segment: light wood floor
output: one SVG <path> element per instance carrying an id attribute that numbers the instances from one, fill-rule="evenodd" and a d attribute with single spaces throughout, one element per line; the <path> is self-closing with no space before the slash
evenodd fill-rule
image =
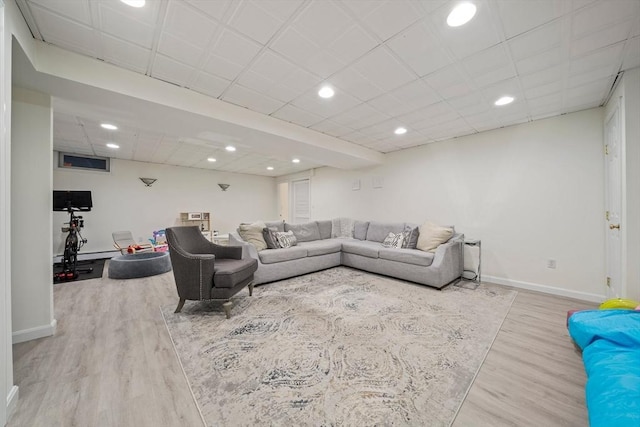
<path id="1" fill-rule="evenodd" d="M 55 318 L 59 321 L 56 336 L 14 345 L 14 381 L 19 387 L 19 403 L 7 426 L 84 426 L 202 426 L 202 422 L 160 313 L 159 306 L 178 303 L 172 273 L 149 278 L 120 281 L 104 278 L 54 285 Z M 566 310 L 577 308 L 593 308 L 594 304 L 524 291 L 520 291 L 454 423 L 456 427 L 481 426 L 587 426 L 584 398 L 584 372 L 580 356 L 575 351 L 565 329 Z"/>

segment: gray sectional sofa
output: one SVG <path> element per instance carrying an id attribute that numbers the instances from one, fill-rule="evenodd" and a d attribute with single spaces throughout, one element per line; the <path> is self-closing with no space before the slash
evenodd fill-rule
<path id="1" fill-rule="evenodd" d="M 460 277 L 463 270 L 463 262 L 462 247 L 463 235 L 455 233 L 451 239 L 437 247 L 434 253 L 421 251 L 417 249 L 385 248 L 382 243 L 389 233 L 399 233 L 405 230 L 405 226 L 418 227 L 414 224 L 402 223 L 354 221 L 351 231 L 352 237 L 334 237 L 342 233 L 336 231 L 335 220 L 315 221 L 303 224 L 291 224 L 280 222 L 265 222 L 266 227 L 276 228 L 280 231 L 292 231 L 297 239 L 297 245 L 287 248 L 257 250 L 253 245 L 243 240 L 238 232 L 230 233 L 229 244 L 243 246 L 243 256 L 248 255 L 258 260 L 258 268 L 254 275 L 254 285 L 276 281 L 341 265 L 418 283 L 440 289 Z"/>

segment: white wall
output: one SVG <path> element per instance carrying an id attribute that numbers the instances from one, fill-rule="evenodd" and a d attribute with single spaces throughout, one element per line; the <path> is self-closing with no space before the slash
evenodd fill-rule
<path id="1" fill-rule="evenodd" d="M 604 260 L 604 231 L 602 225 L 604 201 L 602 138 L 603 134 L 603 110 L 599 108 L 432 144 L 388 154 L 384 165 L 356 171 L 342 171 L 330 168 L 318 168 L 312 178 L 312 215 L 314 219 L 325 219 L 342 216 L 373 220 L 389 220 L 421 223 L 428 219 L 443 224 L 452 224 L 468 237 L 482 239 L 483 279 L 597 301 L 603 296 Z M 556 259 L 557 269 L 546 269 L 546 259 Z M 374 179 L 382 181 L 383 188 L 372 189 Z M 360 179 L 360 190 L 352 191 L 354 179 Z"/>
<path id="2" fill-rule="evenodd" d="M 13 237 L 11 243 L 12 261 L 11 259 L 12 317 L 13 343 L 20 342 L 52 335 L 55 331 L 55 320 L 53 316 L 53 300 L 51 250 L 51 204 L 52 174 L 50 166 L 52 161 L 52 116 L 51 99 L 49 95 L 13 87 L 11 159 L 11 226 Z"/>
<path id="3" fill-rule="evenodd" d="M 211 212 L 211 229 L 224 233 L 235 230 L 240 222 L 269 218 L 277 218 L 277 197 L 276 182 L 274 178 L 212 171 L 208 170 L 113 159 L 111 159 L 111 172 L 86 171 L 53 167 L 53 188 L 57 190 L 92 190 L 93 211 L 81 214 L 86 222 L 82 234 L 88 241 L 80 254 L 113 250 L 112 231 L 131 230 L 136 240 L 141 239 L 145 242 L 152 237 L 153 231 L 179 224 L 179 213 L 184 212 Z M 68 221 L 68 215 L 63 212 L 53 212 L 53 255 L 60 255 L 63 251 L 65 234 L 60 229 L 62 223 Z M 158 179 L 151 187 L 146 187 L 138 177 L 148 177 Z M 228 190 L 223 192 L 217 183 L 231 184 Z M 57 153 L 54 153 L 54 162 L 57 166 Z"/>

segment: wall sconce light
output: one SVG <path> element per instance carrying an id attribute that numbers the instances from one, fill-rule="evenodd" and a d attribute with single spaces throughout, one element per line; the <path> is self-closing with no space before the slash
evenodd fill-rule
<path id="1" fill-rule="evenodd" d="M 230 184 L 219 183 L 219 185 L 218 183 L 219 187 L 223 190 L 221 191 L 225 191 L 229 188 Z"/>
<path id="2" fill-rule="evenodd" d="M 158 179 L 152 178 L 144 178 L 140 177 L 139 179 L 148 187 L 149 187 Z"/>

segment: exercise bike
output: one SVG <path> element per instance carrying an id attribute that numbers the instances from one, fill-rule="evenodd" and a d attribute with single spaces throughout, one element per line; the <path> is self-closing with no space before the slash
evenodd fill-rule
<path id="1" fill-rule="evenodd" d="M 77 255 L 81 248 L 87 243 L 87 239 L 83 238 L 79 230 L 84 227 L 84 221 L 82 216 L 75 215 L 73 208 L 68 208 L 70 218 L 68 223 L 68 227 L 62 227 L 63 232 L 68 232 L 65 242 L 62 264 L 62 271 L 54 274 L 54 280 L 59 281 L 71 281 L 77 279 L 80 273 L 91 273 L 94 268 L 77 269 L 78 263 Z"/>

